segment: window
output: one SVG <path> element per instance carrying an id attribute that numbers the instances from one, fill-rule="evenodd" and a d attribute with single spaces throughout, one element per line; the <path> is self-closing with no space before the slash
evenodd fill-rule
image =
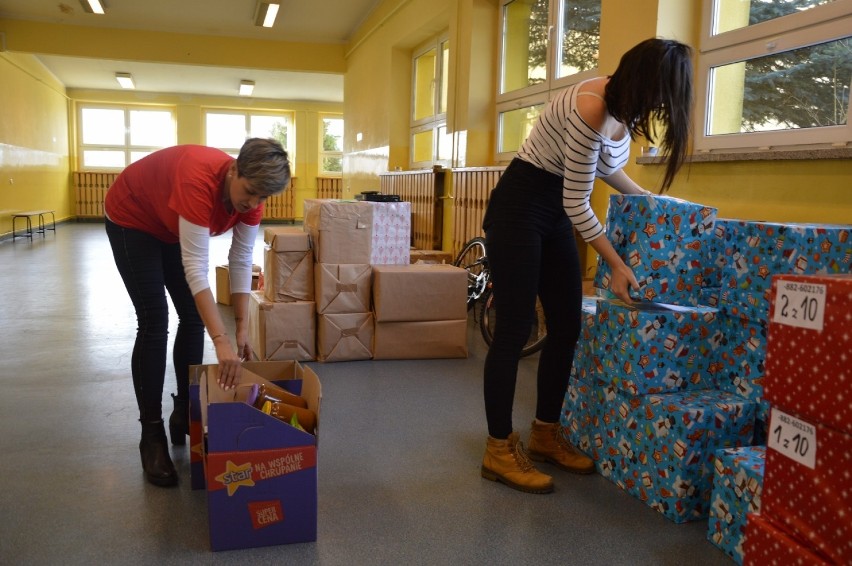
<path id="1" fill-rule="evenodd" d="M 848 119 L 852 79 L 852 0 L 704 0 L 701 49 L 696 79 L 696 151 L 718 150 L 735 151 L 744 149 L 842 144 L 852 142 L 852 131 Z"/>
<path id="2" fill-rule="evenodd" d="M 320 175 L 339 176 L 342 172 L 343 142 L 343 137 L 344 119 L 337 117 L 331 117 L 325 116 L 321 118 L 322 137 L 320 143 Z"/>
<path id="3" fill-rule="evenodd" d="M 207 111 L 205 117 L 206 145 L 218 148 L 235 157 L 239 154 L 240 149 L 248 137 L 270 138 L 278 140 L 289 153 L 291 162 L 293 161 L 292 151 L 289 146 L 291 117 L 289 114 L 258 114 L 236 111 Z"/>
<path id="4" fill-rule="evenodd" d="M 79 112 L 79 166 L 83 169 L 121 169 L 156 150 L 176 144 L 176 128 L 173 114 L 170 109 L 145 109 L 136 107 L 116 106 L 96 106 L 82 105 Z"/>
<path id="5" fill-rule="evenodd" d="M 601 0 L 502 0 L 501 21 L 501 62 L 499 87 L 497 96 L 498 126 L 498 161 L 508 161 L 519 148 L 538 116 L 541 109 L 553 92 L 594 76 L 597 68 L 600 39 Z"/>
<path id="6" fill-rule="evenodd" d="M 452 136 L 446 132 L 446 117 L 448 94 L 449 41 L 444 35 L 428 42 L 415 51 L 412 66 L 412 108 L 410 141 L 411 153 L 410 159 L 412 168 L 424 168 L 439 164 L 449 167 L 452 157 Z"/>

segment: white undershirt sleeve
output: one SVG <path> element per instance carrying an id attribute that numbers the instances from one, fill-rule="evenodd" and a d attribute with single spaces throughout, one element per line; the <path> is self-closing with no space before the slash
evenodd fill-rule
<path id="1" fill-rule="evenodd" d="M 239 221 L 234 227 L 229 255 L 229 264 L 231 293 L 251 293 L 253 254 L 254 246 L 259 228 L 259 225 L 248 225 Z"/>
<path id="2" fill-rule="evenodd" d="M 193 296 L 210 287 L 208 274 L 209 270 L 209 242 L 210 236 L 208 227 L 196 225 L 190 222 L 181 216 L 179 220 L 179 235 L 183 265 L 187 282 Z"/>

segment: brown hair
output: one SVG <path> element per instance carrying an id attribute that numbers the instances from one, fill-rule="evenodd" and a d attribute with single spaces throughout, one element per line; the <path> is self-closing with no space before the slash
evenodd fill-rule
<path id="1" fill-rule="evenodd" d="M 237 170 L 237 175 L 246 178 L 254 189 L 264 195 L 271 196 L 281 192 L 289 185 L 291 176 L 290 165 L 288 155 L 279 142 L 273 139 L 249 138 L 244 143 L 236 160 Z"/>
<path id="2" fill-rule="evenodd" d="M 624 54 L 616 70 L 611 76 L 605 90 L 605 100 L 610 114 L 629 129 L 632 140 L 639 134 L 653 144 L 657 140 L 653 120 L 663 124 L 665 128 L 659 146 L 669 156 L 662 186 L 663 190 L 668 190 L 685 159 L 690 130 L 693 98 L 693 86 L 692 49 L 687 45 L 674 40 L 651 38 L 640 43 Z"/>

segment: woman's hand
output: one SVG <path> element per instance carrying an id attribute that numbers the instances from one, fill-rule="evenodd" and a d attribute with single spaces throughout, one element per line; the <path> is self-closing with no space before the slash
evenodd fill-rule
<path id="1" fill-rule="evenodd" d="M 590 241 L 589 244 L 601 257 L 609 266 L 611 271 L 611 280 L 609 288 L 619 299 L 626 303 L 631 304 L 633 301 L 630 296 L 629 292 L 631 288 L 637 292 L 640 290 L 638 282 L 631 268 L 627 266 L 615 250 L 606 236 L 601 236 Z"/>
<path id="2" fill-rule="evenodd" d="M 236 338 L 237 340 L 237 355 L 244 361 L 252 361 L 253 357 L 253 351 L 249 343 L 248 336 L 248 332 L 245 330 L 238 330 Z"/>
<path id="3" fill-rule="evenodd" d="M 619 262 L 619 265 L 613 266 L 611 270 L 612 274 L 610 289 L 619 299 L 628 304 L 634 303 L 629 293 L 631 288 L 637 293 L 640 289 L 638 282 L 632 270 L 624 262 Z"/>
<path id="4" fill-rule="evenodd" d="M 226 336 L 222 336 L 214 341 L 218 363 L 218 382 L 222 389 L 229 390 L 233 388 L 240 382 L 242 367 L 242 361 L 235 351 Z"/>

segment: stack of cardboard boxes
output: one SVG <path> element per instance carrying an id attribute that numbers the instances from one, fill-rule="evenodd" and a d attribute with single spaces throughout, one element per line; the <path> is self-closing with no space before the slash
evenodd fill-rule
<path id="1" fill-rule="evenodd" d="M 813 276 L 779 275 L 772 278 L 770 288 L 771 305 L 766 363 L 765 395 L 771 406 L 762 503 L 759 513 L 748 517 L 745 564 L 773 564 L 808 563 L 852 564 L 852 450 L 852 405 L 849 394 L 852 372 L 852 276 Z"/>
<path id="2" fill-rule="evenodd" d="M 716 453 L 713 489 L 710 513 L 708 524 L 708 539 L 732 558 L 737 564 L 742 564 L 744 555 L 744 537 L 749 513 L 760 512 L 766 451 L 766 446 L 748 446 L 721 450 Z"/>
<path id="3" fill-rule="evenodd" d="M 575 367 L 566 397 L 562 420 L 566 436 L 594 459 L 600 473 L 676 523 L 708 517 L 715 450 L 750 443 L 755 405 L 732 394 L 715 390 L 710 367 L 720 334 L 717 309 L 699 304 L 704 278 L 704 259 L 716 214 L 715 209 L 667 197 L 618 196 L 612 198 L 606 227 L 617 251 L 633 269 L 641 286 L 641 301 L 630 306 L 612 298 L 584 301 L 583 331 L 575 353 Z M 600 263 L 595 283 L 603 291 L 610 287 L 609 266 Z"/>
<path id="4" fill-rule="evenodd" d="M 769 282 L 776 273 L 849 273 L 852 248 L 848 242 L 850 226 L 779 225 L 715 219 L 714 209 L 665 197 L 615 196 L 611 200 L 607 221 L 608 235 L 641 284 L 640 303 L 628 306 L 611 299 L 609 266 L 600 262 L 595 282 L 603 297 L 584 301 L 582 331 L 563 411 L 564 433 L 572 442 L 593 457 L 601 473 L 674 521 L 714 517 L 707 536 L 738 561 L 742 556 L 745 516 L 758 508 L 748 496 L 760 492 L 763 468 L 747 457 L 732 457 L 731 449 L 765 443 L 769 406 L 763 395 L 769 303 Z M 744 492 L 729 477 L 743 477 L 748 471 L 750 492 Z M 742 449 L 759 460 L 762 447 Z M 733 487 L 735 495 L 723 493 Z"/>
<path id="5" fill-rule="evenodd" d="M 260 360 L 317 360 L 325 362 L 377 359 L 411 359 L 467 357 L 466 271 L 437 261 L 436 257 L 446 261 L 447 253 L 431 250 L 417 256 L 417 263 L 410 263 L 410 203 L 311 199 L 305 201 L 304 229 L 283 227 L 267 228 L 265 232 L 265 289 L 252 294 L 250 305 L 250 343 Z"/>
<path id="6" fill-rule="evenodd" d="M 467 356 L 467 312 L 465 300 L 467 285 L 467 272 L 463 269 L 443 264 L 375 265 L 373 275 L 373 310 L 376 324 L 374 359 L 402 359 L 455 358 Z"/>
<path id="7" fill-rule="evenodd" d="M 370 301 L 373 266 L 389 264 L 408 265 L 410 244 L 410 202 L 398 202 L 341 201 L 329 199 L 310 199 L 305 201 L 304 230 L 310 234 L 315 254 L 317 295 L 321 298 L 317 326 L 318 360 L 323 361 L 370 360 L 373 354 L 374 322 Z"/>
<path id="8" fill-rule="evenodd" d="M 314 262 L 307 234 L 297 228 L 289 227 L 271 227 L 264 230 L 264 288 L 251 294 L 249 301 L 249 341 L 258 359 L 266 361 L 283 360 L 310 361 L 316 358 L 316 304 L 314 300 Z"/>

